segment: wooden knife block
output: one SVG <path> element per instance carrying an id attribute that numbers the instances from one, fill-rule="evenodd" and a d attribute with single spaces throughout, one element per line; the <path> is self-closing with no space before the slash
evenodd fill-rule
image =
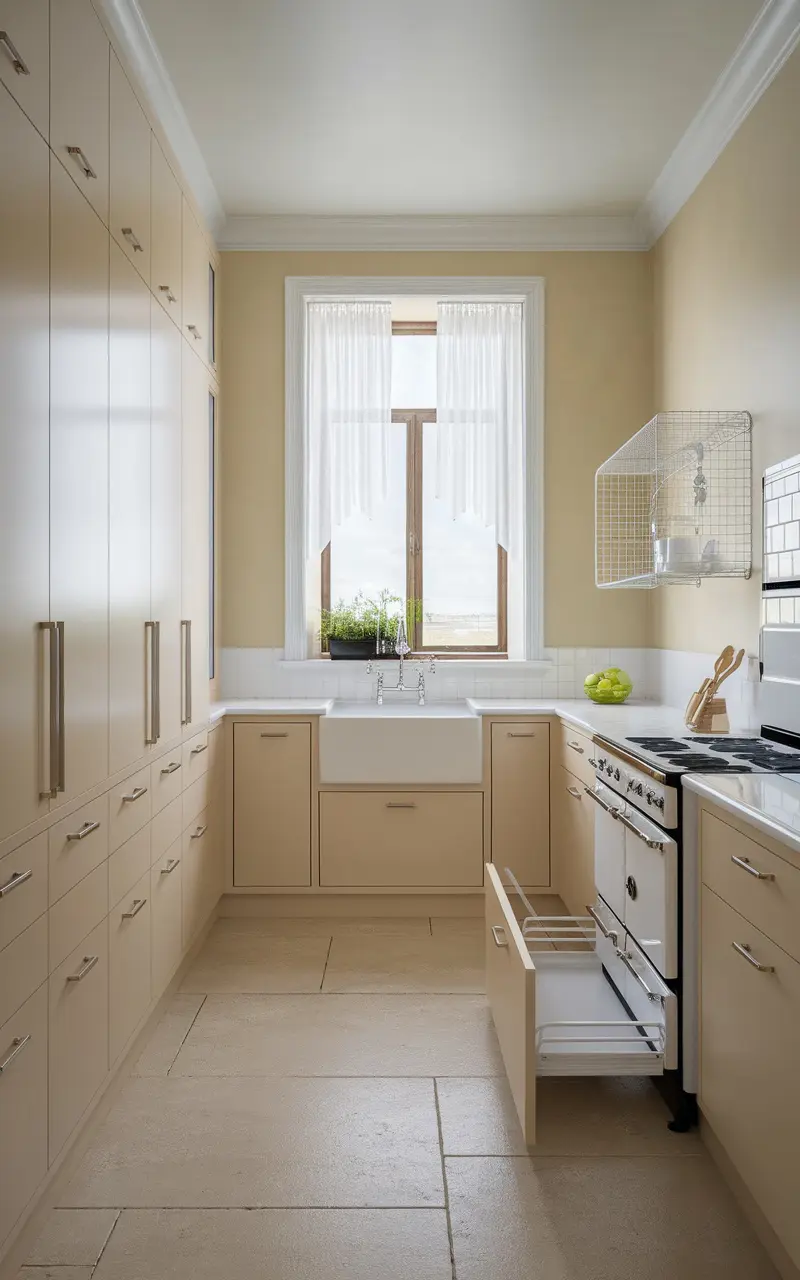
<path id="1" fill-rule="evenodd" d="M 730 732 L 730 725 L 727 710 L 726 700 L 722 698 L 712 698 L 706 702 L 698 716 L 690 722 L 689 727 L 695 732 L 707 734 L 712 734 L 716 733 L 725 734 Z"/>

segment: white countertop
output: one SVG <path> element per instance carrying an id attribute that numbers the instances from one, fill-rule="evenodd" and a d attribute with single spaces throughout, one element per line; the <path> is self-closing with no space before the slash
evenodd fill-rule
<path id="1" fill-rule="evenodd" d="M 792 777 L 773 774 L 744 774 L 727 776 L 694 774 L 685 776 L 683 780 L 684 787 L 706 798 L 800 854 L 800 774 L 795 781 Z"/>
<path id="2" fill-rule="evenodd" d="M 575 699 L 466 699 L 469 706 L 477 715 L 528 715 L 543 714 L 556 715 L 589 734 L 598 733 L 621 739 L 632 735 L 657 734 L 687 734 L 682 710 L 673 706 L 633 699 L 618 705 L 598 705 L 585 698 Z"/>
<path id="3" fill-rule="evenodd" d="M 213 724 L 226 715 L 310 715 L 319 716 L 326 715 L 333 706 L 334 698 L 255 698 L 253 699 L 232 699 L 219 701 L 211 705 L 209 717 Z"/>

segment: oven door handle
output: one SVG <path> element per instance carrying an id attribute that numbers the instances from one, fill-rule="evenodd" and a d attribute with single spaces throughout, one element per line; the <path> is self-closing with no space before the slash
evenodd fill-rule
<path id="1" fill-rule="evenodd" d="M 663 998 L 660 993 L 653 990 L 633 965 L 630 953 L 623 950 L 618 947 L 614 950 L 617 957 L 624 965 L 642 988 L 650 1001 L 663 1003 Z"/>
<path id="2" fill-rule="evenodd" d="M 621 815 L 619 809 L 610 805 L 598 795 L 594 789 L 588 787 L 584 787 L 585 794 L 592 799 L 607 813 L 617 821 Z"/>
<path id="3" fill-rule="evenodd" d="M 647 845 L 648 848 L 656 849 L 663 852 L 665 842 L 651 839 L 643 832 L 621 812 L 616 815 L 623 825 Z"/>
<path id="4" fill-rule="evenodd" d="M 595 922 L 604 937 L 610 940 L 615 948 L 618 947 L 619 935 L 617 931 L 608 929 L 604 922 L 596 910 L 592 905 L 587 905 L 586 909 L 589 915 Z"/>

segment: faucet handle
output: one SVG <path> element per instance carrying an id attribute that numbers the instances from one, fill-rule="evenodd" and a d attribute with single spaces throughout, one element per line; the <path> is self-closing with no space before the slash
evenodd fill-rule
<path id="1" fill-rule="evenodd" d="M 436 669 L 435 662 L 437 655 L 431 653 L 429 661 L 429 674 L 435 674 Z"/>

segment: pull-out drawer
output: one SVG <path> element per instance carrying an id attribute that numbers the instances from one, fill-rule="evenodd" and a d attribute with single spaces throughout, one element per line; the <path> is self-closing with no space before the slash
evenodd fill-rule
<path id="1" fill-rule="evenodd" d="M 47 836 L 43 833 L 0 860 L 0 951 L 12 941 L 47 910 L 48 899 L 47 850 Z"/>
<path id="2" fill-rule="evenodd" d="M 151 874 L 149 864 L 144 875 L 116 905 L 109 914 L 109 1062 L 113 1066 L 135 1029 L 146 1013 L 151 997 L 151 918 L 150 895 Z"/>
<path id="3" fill-rule="evenodd" d="M 150 774 L 149 765 L 130 777 L 126 782 L 115 787 L 109 794 L 110 811 L 109 816 L 110 832 L 109 851 L 112 852 L 148 823 L 151 817 Z"/>
<path id="4" fill-rule="evenodd" d="M 103 795 L 51 828 L 47 834 L 49 850 L 49 900 L 51 904 L 55 903 L 86 876 L 103 862 L 108 855 L 109 843 L 108 796 Z"/>
<path id="5" fill-rule="evenodd" d="M 152 993 L 155 999 L 162 994 L 179 965 L 183 955 L 182 934 L 182 846 L 180 836 L 151 869 L 150 893 L 152 906 L 151 929 Z"/>
<path id="6" fill-rule="evenodd" d="M 153 818 L 180 795 L 183 787 L 182 764 L 182 750 L 178 746 L 172 752 L 150 765 L 150 773 L 151 806 Z"/>
<path id="7" fill-rule="evenodd" d="M 189 787 L 208 771 L 209 755 L 208 731 L 204 730 L 183 744 L 182 748 L 183 774 L 183 785 L 184 789 Z"/>
<path id="8" fill-rule="evenodd" d="M 593 937 L 591 918 L 565 918 L 560 930 L 536 919 L 519 921 L 495 867 L 486 865 L 486 967 L 487 993 L 511 1090 L 526 1143 L 535 1143 L 536 1075 L 655 1076 L 676 1065 L 677 1045 L 676 1000 L 650 963 L 629 937 L 615 937 L 604 923 Z M 559 938 L 558 950 L 548 939 L 548 929 Z"/>
<path id="9" fill-rule="evenodd" d="M 105 1079 L 108 1071 L 108 922 L 104 919 L 49 978 L 49 1152 L 51 1164 L 62 1148 Z"/>
<path id="10" fill-rule="evenodd" d="M 47 1123 L 47 988 L 46 982 L 0 1029 L 0 1133 L 2 1137 L 2 1158 L 0 1162 L 0 1246 L 44 1178 L 48 1165 Z"/>
<path id="11" fill-rule="evenodd" d="M 586 786 L 594 786 L 596 772 L 593 762 L 594 754 L 594 743 L 585 734 L 562 722 L 558 736 L 559 754 L 559 763 L 582 782 Z"/>

